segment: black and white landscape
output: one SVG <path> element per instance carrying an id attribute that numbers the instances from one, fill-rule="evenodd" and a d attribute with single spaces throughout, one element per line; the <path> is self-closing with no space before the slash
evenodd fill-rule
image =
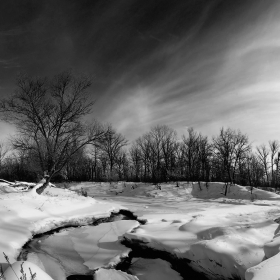
<path id="1" fill-rule="evenodd" d="M 280 2 L 276 0 L 141 0 L 24 0 L 2 0 L 0 4 L 0 280 L 76 280 L 80 279 L 113 280 L 165 280 L 194 279 L 207 280 L 280 280 L 280 191 L 279 75 L 280 63 Z"/>

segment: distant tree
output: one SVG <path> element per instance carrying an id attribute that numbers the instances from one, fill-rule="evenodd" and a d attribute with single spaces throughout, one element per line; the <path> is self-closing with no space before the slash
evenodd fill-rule
<path id="1" fill-rule="evenodd" d="M 128 142 L 122 134 L 116 132 L 116 130 L 111 126 L 113 125 L 108 125 L 105 136 L 101 138 L 100 137 L 100 141 L 96 143 L 96 144 L 103 153 L 108 159 L 109 165 L 109 178 L 111 182 L 113 174 L 113 169 L 117 162 L 117 160 L 122 148 L 127 145 Z"/>
<path id="2" fill-rule="evenodd" d="M 212 151 L 213 149 L 211 143 L 209 143 L 208 138 L 199 134 L 198 141 L 198 163 L 199 161 L 198 168 L 199 168 L 198 173 L 198 180 L 202 180 L 207 182 L 210 181 L 211 162 L 212 158 Z"/>
<path id="3" fill-rule="evenodd" d="M 140 179 L 140 174 L 142 167 L 141 151 L 139 146 L 135 143 L 133 143 L 129 150 L 130 159 L 131 159 L 132 168 L 134 172 L 135 177 L 134 180 L 136 180 L 138 182 Z"/>
<path id="4" fill-rule="evenodd" d="M 278 152 L 276 158 L 274 159 L 274 163 L 276 167 L 275 170 L 275 175 L 274 173 L 275 182 L 274 180 L 275 186 L 275 188 L 278 188 L 279 186 L 279 175 L 280 169 L 279 171 L 280 163 L 279 165 L 280 161 L 280 152 Z"/>
<path id="5" fill-rule="evenodd" d="M 173 172 L 173 171 L 175 167 L 175 152 L 177 148 L 177 132 L 173 129 L 165 125 L 159 127 L 162 134 L 161 146 L 162 150 L 163 160 L 163 180 L 168 181 Z"/>
<path id="6" fill-rule="evenodd" d="M 2 141 L 1 143 L 0 141 L 0 168 L 1 170 L 2 166 L 4 160 L 7 155 L 7 154 L 9 151 L 10 150 L 7 144 Z"/>
<path id="7" fill-rule="evenodd" d="M 238 130 L 238 131 L 233 130 L 229 128 L 227 129 L 222 128 L 219 135 L 213 138 L 213 147 L 216 158 L 220 161 L 221 167 L 225 176 L 224 178 L 226 182 L 235 183 L 235 178 L 237 167 L 240 162 L 240 160 L 246 157 L 246 152 L 250 151 L 250 147 L 247 135 L 243 134 Z M 227 193 L 227 184 L 225 190 L 225 196 Z"/>
<path id="8" fill-rule="evenodd" d="M 259 146 L 256 149 L 257 158 L 258 158 L 262 165 L 266 179 L 267 184 L 269 185 L 269 150 L 266 145 L 263 144 Z"/>
<path id="9" fill-rule="evenodd" d="M 117 158 L 116 163 L 118 176 L 119 180 L 127 180 L 129 175 L 129 162 L 126 151 L 122 150 L 121 150 L 118 155 Z"/>
<path id="10" fill-rule="evenodd" d="M 176 160 L 178 147 L 177 142 L 177 134 L 175 130 L 165 125 L 156 125 L 158 126 L 152 127 L 150 131 L 137 139 L 133 144 L 130 150 L 130 154 L 132 165 L 137 179 L 137 181 L 141 173 L 141 177 L 146 181 L 153 181 L 155 184 L 159 181 L 166 181 L 177 176 L 178 171 L 176 167 Z"/>
<path id="11" fill-rule="evenodd" d="M 276 179 L 275 181 L 274 170 L 274 164 L 278 162 L 275 158 L 276 155 L 279 150 L 280 146 L 278 141 L 276 140 L 272 141 L 269 141 L 270 153 L 271 158 L 270 162 L 271 168 L 271 180 L 272 186 L 274 186 Z"/>
<path id="12" fill-rule="evenodd" d="M 16 126 L 18 134 L 13 140 L 12 143 L 15 148 L 21 150 L 28 150 L 33 152 L 42 171 L 47 173 L 49 177 L 46 180 L 45 187 L 54 175 L 60 172 L 75 153 L 86 145 L 100 140 L 106 134 L 103 128 L 99 123 L 93 122 L 90 126 L 86 126 L 83 118 L 92 111 L 93 102 L 89 100 L 91 94 L 87 91 L 91 85 L 91 81 L 86 77 L 76 77 L 69 72 L 65 72 L 56 76 L 49 81 L 45 78 L 37 78 L 25 76 L 19 77 L 17 81 L 17 89 L 14 95 L 7 99 L 3 99 L 0 104 L 0 110 L 2 119 Z M 43 188 L 39 188 L 38 193 L 42 192 Z"/>
<path id="13" fill-rule="evenodd" d="M 259 156 L 254 155 L 256 154 L 251 152 L 249 154 L 248 152 L 246 163 L 247 164 L 248 180 L 249 185 L 257 187 L 261 186 L 263 182 L 265 174 L 262 163 L 260 161 L 258 157 Z"/>
<path id="14" fill-rule="evenodd" d="M 197 179 L 195 175 L 196 171 L 196 166 L 198 158 L 199 144 L 198 142 L 199 138 L 199 134 L 192 128 L 188 128 L 188 137 L 183 136 L 183 144 L 184 155 L 187 173 L 187 177 L 188 181 Z"/>
<path id="15" fill-rule="evenodd" d="M 142 172 L 144 181 L 147 181 L 152 178 L 154 173 L 155 175 L 155 158 L 153 157 L 152 150 L 152 141 L 151 136 L 147 133 L 142 136 L 137 139 L 136 138 L 135 145 L 139 152 L 140 157 L 142 165 Z"/>
<path id="16" fill-rule="evenodd" d="M 98 147 L 97 145 L 92 145 L 90 150 L 89 151 L 89 156 L 91 168 L 91 176 L 90 176 L 92 181 L 94 180 L 96 181 L 101 179 L 100 174 L 101 173 L 100 170 L 102 169 L 101 165 L 101 161 L 100 156 L 101 158 L 101 152 L 102 152 Z"/>

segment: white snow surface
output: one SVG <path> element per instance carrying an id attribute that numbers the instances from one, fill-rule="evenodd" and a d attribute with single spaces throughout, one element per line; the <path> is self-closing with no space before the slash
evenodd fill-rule
<path id="1" fill-rule="evenodd" d="M 280 211 L 279 196 L 276 194 L 254 189 L 251 196 L 250 188 L 234 185 L 229 187 L 228 197 L 224 197 L 224 183 L 210 183 L 207 189 L 205 184 L 201 184 L 201 190 L 197 183 L 190 185 L 186 197 L 189 208 L 183 205 L 177 199 L 178 213 L 145 213 L 141 218 L 146 219 L 148 223 L 139 227 L 132 233 L 126 233 L 124 238 L 144 242 L 145 246 L 174 254 L 178 257 L 191 260 L 190 265 L 196 270 L 207 275 L 211 280 L 221 276 L 225 278 L 238 277 L 245 279 L 245 270 L 261 263 L 268 256 L 265 252 L 269 251 L 271 255 L 279 252 L 279 241 L 276 237 L 270 244 L 279 225 L 273 221 L 279 216 Z M 171 194 L 173 190 L 167 190 L 171 187 L 162 186 L 163 192 Z M 184 208 L 191 211 L 182 213 Z M 193 204 L 195 209 L 189 209 Z M 173 198 L 169 194 L 169 199 Z"/>
<path id="2" fill-rule="evenodd" d="M 110 184 L 102 183 L 84 183 L 72 186 L 71 189 L 77 189 L 82 188 L 88 191 L 89 195 L 116 202 L 117 201 L 131 210 L 140 218 L 148 221 L 147 225 L 142 225 L 132 233 L 126 233 L 125 238 L 144 242 L 146 246 L 159 250 L 170 252 L 180 258 L 186 258 L 191 260 L 191 266 L 196 270 L 207 275 L 210 279 L 238 277 L 245 280 L 245 272 L 249 268 L 250 274 L 246 273 L 246 279 L 271 279 L 269 278 L 257 278 L 257 271 L 264 271 L 266 266 L 265 259 L 273 256 L 277 257 L 280 242 L 277 234 L 279 225 L 274 220 L 280 217 L 280 195 L 254 188 L 251 193 L 251 187 L 244 187 L 230 184 L 225 198 L 225 183 L 195 183 L 179 182 L 179 189 L 175 183 L 161 184 L 161 190 L 152 184 L 119 182 Z"/>
<path id="3" fill-rule="evenodd" d="M 278 280 L 280 276 L 280 241 L 279 224 L 274 221 L 280 217 L 280 196 L 274 193 L 254 189 L 251 196 L 250 188 L 236 185 L 229 186 L 227 197 L 224 197 L 224 183 L 209 183 L 207 187 L 205 183 L 195 183 L 179 182 L 179 188 L 173 183 L 161 184 L 161 191 L 152 184 L 119 182 L 121 183 L 84 183 L 72 185 L 71 190 L 78 190 L 82 188 L 98 200 L 79 196 L 72 191 L 55 188 L 47 188 L 42 195 L 38 195 L 34 189 L 27 192 L 16 192 L 5 183 L 0 183 L 0 249 L 10 257 L 11 263 L 15 260 L 23 244 L 31 238 L 33 234 L 44 232 L 65 225 L 86 225 L 94 218 L 105 217 L 124 208 L 128 208 L 142 219 L 147 221 L 147 225 L 141 225 L 130 232 L 134 225 L 129 225 L 126 232 L 122 231 L 114 237 L 124 234 L 126 239 L 144 242 L 145 246 L 173 254 L 179 258 L 185 258 L 191 261 L 190 265 L 196 270 L 207 275 L 211 279 L 239 277 L 248 280 Z M 114 270 L 99 269 L 96 275 L 96 279 L 138 279 Z M 48 264 L 51 268 L 53 261 L 49 260 L 43 264 L 44 257 L 29 257 L 31 262 L 44 269 Z M 77 238 L 73 244 L 77 252 L 85 245 Z M 98 238 L 92 237 L 86 232 L 85 238 L 93 238 L 92 242 L 94 249 L 98 243 Z M 109 228 L 103 227 L 97 235 L 104 237 Z M 109 240 L 108 244 L 104 241 L 103 247 L 109 245 L 108 249 L 115 241 Z M 80 257 L 86 265 L 88 259 L 86 255 Z M 52 275 L 53 279 L 63 279 L 63 275 L 58 276 Z M 110 262 L 109 258 L 103 258 L 107 260 L 98 264 L 103 266 L 105 262 Z M 0 263 L 5 263 L 4 257 L 0 255 Z M 121 249 L 116 255 L 123 253 Z M 161 267 L 157 262 L 156 267 Z"/>
<path id="4" fill-rule="evenodd" d="M 96 200 L 88 197 L 78 196 L 75 192 L 49 187 L 48 187 L 41 196 L 37 194 L 35 188 L 30 191 L 25 192 L 21 191 L 15 192 L 15 190 L 6 183 L 0 183 L 0 257 L 0 263 L 5 264 L 6 262 L 2 252 L 4 252 L 9 258 L 11 263 L 15 262 L 23 245 L 35 234 L 42 233 L 66 225 L 85 225 L 91 222 L 93 218 L 109 217 L 112 212 L 118 212 L 122 207 L 120 205 Z"/>

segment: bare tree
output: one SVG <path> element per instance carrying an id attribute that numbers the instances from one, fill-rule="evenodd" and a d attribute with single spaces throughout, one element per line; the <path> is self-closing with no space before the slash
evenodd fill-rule
<path id="1" fill-rule="evenodd" d="M 160 128 L 162 135 L 162 139 L 161 143 L 163 158 L 164 165 L 163 168 L 164 172 L 163 177 L 164 175 L 164 180 L 167 182 L 175 167 L 175 151 L 177 148 L 177 144 L 176 146 L 177 140 L 177 132 L 173 129 L 165 125 L 160 127 Z"/>
<path id="2" fill-rule="evenodd" d="M 200 134 L 199 133 L 198 142 L 198 158 L 199 162 L 198 167 L 199 167 L 198 174 L 198 179 L 201 180 L 206 181 L 206 183 L 207 185 L 210 179 L 211 162 L 212 154 L 212 146 L 209 142 L 207 137 L 205 137 Z"/>
<path id="3" fill-rule="evenodd" d="M 122 134 L 116 132 L 116 130 L 110 125 L 109 124 L 105 135 L 100 140 L 96 145 L 101 149 L 108 158 L 109 164 L 109 176 L 110 181 L 112 180 L 113 170 L 114 167 L 117 161 L 119 154 L 121 151 L 122 147 L 126 146 L 128 142 Z"/>
<path id="4" fill-rule="evenodd" d="M 227 129 L 222 128 L 219 135 L 213 138 L 213 142 L 214 152 L 217 159 L 221 162 L 221 166 L 227 178 L 226 181 L 231 183 L 235 183 L 235 177 L 237 166 L 241 159 L 246 157 L 246 153 L 250 150 L 250 146 L 248 142 L 248 138 L 247 135 L 243 134 L 239 131 L 236 131 L 229 128 Z M 225 196 L 227 193 L 227 185 L 226 183 L 225 192 Z"/>
<path id="5" fill-rule="evenodd" d="M 73 155 L 87 144 L 94 143 L 102 138 L 105 133 L 100 123 L 94 122 L 89 126 L 84 124 L 83 118 L 91 112 L 93 104 L 90 100 L 90 94 L 87 89 L 91 86 L 91 81 L 86 77 L 75 77 L 69 71 L 56 76 L 50 82 L 47 79 L 35 78 L 24 76 L 19 77 L 17 81 L 17 89 L 14 95 L 7 99 L 2 100 L 0 104 L 0 110 L 3 120 L 15 125 L 18 131 L 18 135 L 12 141 L 14 147 L 21 150 L 29 150 L 33 152 L 41 168 L 41 170 L 48 174 L 44 188 L 53 176 L 62 170 Z M 40 194 L 43 188 L 37 190 Z"/>
<path id="6" fill-rule="evenodd" d="M 186 163 L 187 169 L 187 175 L 188 181 L 196 179 L 195 176 L 196 164 L 197 164 L 199 147 L 198 139 L 199 141 L 199 136 L 197 132 L 195 132 L 193 128 L 189 128 L 188 131 L 188 137 L 183 136 L 183 143 L 184 155 Z"/>
<path id="7" fill-rule="evenodd" d="M 275 177 L 274 175 L 275 181 L 275 188 L 278 188 L 279 180 L 279 171 L 280 155 L 280 151 L 279 153 L 278 151 L 277 156 L 274 161 L 274 163 L 276 167 L 275 172 Z"/>
<path id="8" fill-rule="evenodd" d="M 261 163 L 266 177 L 267 184 L 269 184 L 269 158 L 268 160 L 269 155 L 269 151 L 267 147 L 263 144 L 256 148 L 257 154 L 257 156 Z"/>
<path id="9" fill-rule="evenodd" d="M 7 155 L 7 154 L 9 151 L 10 150 L 8 146 L 4 142 L 0 142 L 0 169 L 2 166 L 3 160 L 4 160 Z"/>
<path id="10" fill-rule="evenodd" d="M 135 180 L 138 181 L 140 180 L 141 164 L 142 164 L 141 153 L 140 147 L 135 143 L 133 143 L 129 150 L 129 154 L 131 159 L 132 167 L 134 171 L 135 176 Z"/>
<path id="11" fill-rule="evenodd" d="M 136 139 L 135 144 L 137 146 L 140 153 L 141 163 L 142 161 L 143 167 L 143 177 L 146 182 L 149 176 L 154 174 L 154 166 L 155 166 L 154 162 L 155 160 L 152 154 L 152 141 L 150 136 L 147 132 L 145 135 Z"/>
<path id="12" fill-rule="evenodd" d="M 275 183 L 274 169 L 275 161 L 275 157 L 277 153 L 279 150 L 280 146 L 278 141 L 276 140 L 272 141 L 269 141 L 270 153 L 271 158 L 270 162 L 271 166 L 271 181 L 273 187 Z"/>

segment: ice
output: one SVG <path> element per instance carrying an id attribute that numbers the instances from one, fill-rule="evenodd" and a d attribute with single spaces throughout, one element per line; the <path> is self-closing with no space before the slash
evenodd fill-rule
<path id="1" fill-rule="evenodd" d="M 138 278 L 134 276 L 128 274 L 124 272 L 112 269 L 99 269 L 94 276 L 94 280 L 138 280 Z"/>
<path id="2" fill-rule="evenodd" d="M 55 280 L 65 280 L 67 276 L 66 275 L 64 270 L 60 263 L 52 257 L 42 253 L 29 253 L 27 258 L 27 262 L 28 261 L 35 264 L 39 267 Z"/>
<path id="3" fill-rule="evenodd" d="M 51 256 L 58 262 L 61 264 L 67 276 L 75 274 L 88 274 L 92 270 L 102 267 L 110 267 L 119 262 L 121 257 L 127 256 L 130 250 L 121 244 L 118 239 L 125 233 L 140 225 L 137 221 L 123 220 L 109 223 L 104 223 L 97 226 L 91 226 L 66 230 L 59 233 L 56 233 L 46 238 L 42 238 L 42 240 L 37 240 L 35 244 L 32 245 L 37 253 L 40 252 L 38 256 L 42 261 L 45 267 L 45 262 L 40 256 L 46 254 L 45 258 Z"/>
<path id="4" fill-rule="evenodd" d="M 171 268 L 169 263 L 163 260 L 159 259 L 147 259 L 140 258 L 136 259 L 132 259 L 132 265 L 129 270 L 131 273 L 139 278 L 139 280 L 168 280 L 172 279 L 173 280 L 181 280 L 183 279 L 177 272 L 172 269 Z"/>

